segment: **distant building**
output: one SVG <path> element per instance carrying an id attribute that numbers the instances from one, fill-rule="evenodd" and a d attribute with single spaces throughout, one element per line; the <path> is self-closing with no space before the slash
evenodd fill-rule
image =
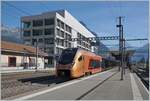
<path id="1" fill-rule="evenodd" d="M 77 40 L 79 41 L 72 41 L 66 40 L 64 39 L 79 38 L 95 37 L 96 36 L 92 33 L 75 18 L 68 12 L 65 10 L 57 10 L 59 11 L 46 12 L 38 15 L 28 16 L 22 17 L 21 19 L 22 37 L 25 43 L 27 43 L 31 45 L 36 45 L 36 42 L 38 42 L 38 47 L 45 52 L 47 52 L 49 56 L 48 59 L 48 63 L 50 67 L 55 67 L 57 58 L 61 53 L 63 49 L 70 47 L 77 47 L 82 48 L 89 51 L 94 52 L 95 52 L 96 48 L 95 46 L 91 46 L 91 42 L 95 42 L 95 41 L 88 40 L 84 41 Z"/>
<path id="2" fill-rule="evenodd" d="M 35 68 L 36 64 L 36 48 L 29 46 L 21 44 L 13 43 L 11 42 L 1 41 L 1 65 L 2 69 L 30 69 Z M 48 56 L 48 54 L 43 52 L 39 50 L 38 51 L 38 69 L 46 67 L 44 66 L 45 62 L 44 57 Z"/>

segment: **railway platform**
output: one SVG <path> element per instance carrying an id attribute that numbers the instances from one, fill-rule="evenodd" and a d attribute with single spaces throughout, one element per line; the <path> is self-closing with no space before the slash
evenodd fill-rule
<path id="1" fill-rule="evenodd" d="M 15 73 L 28 72 L 41 71 L 54 71 L 56 69 L 54 68 L 46 68 L 44 69 L 36 69 L 38 70 L 32 69 L 1 69 L 0 73 L 1 72 L 3 74 L 8 74 Z"/>
<path id="2" fill-rule="evenodd" d="M 117 71 L 117 68 L 115 68 L 113 69 L 89 76 L 73 80 L 56 85 L 57 86 L 46 88 L 48 89 L 43 90 L 33 93 L 15 98 L 15 100 L 21 100 L 25 99 L 34 100 L 148 100 L 149 98 L 149 92 L 144 86 L 136 74 L 132 73 L 127 69 L 126 68 L 126 72 L 124 76 L 124 80 L 120 80 L 120 72 Z"/>

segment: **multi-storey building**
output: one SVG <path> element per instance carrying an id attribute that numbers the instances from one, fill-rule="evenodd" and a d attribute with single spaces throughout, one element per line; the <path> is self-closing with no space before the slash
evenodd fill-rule
<path id="1" fill-rule="evenodd" d="M 59 11 L 46 12 L 39 15 L 27 16 L 21 18 L 21 25 L 23 38 L 24 42 L 28 43 L 31 45 L 36 45 L 36 42 L 38 42 L 38 47 L 45 52 L 47 52 L 49 55 L 48 60 L 48 64 L 52 65 L 50 66 L 55 66 L 56 62 L 56 57 L 59 56 L 63 49 L 70 47 L 77 47 L 81 48 L 94 52 L 96 48 L 95 46 L 91 46 L 91 40 L 87 40 L 83 41 L 79 40 L 75 41 L 68 40 L 68 39 L 75 38 L 79 38 L 96 37 L 85 27 L 75 18 L 68 12 L 65 10 L 57 10 Z"/>

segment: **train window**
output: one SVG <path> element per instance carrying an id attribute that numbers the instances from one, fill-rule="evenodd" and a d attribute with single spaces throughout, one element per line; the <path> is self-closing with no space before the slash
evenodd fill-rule
<path id="1" fill-rule="evenodd" d="M 81 55 L 78 59 L 78 61 L 81 61 L 82 60 L 82 56 Z"/>
<path id="2" fill-rule="evenodd" d="M 103 62 L 99 61 L 99 67 L 102 67 L 102 63 Z"/>
<path id="3" fill-rule="evenodd" d="M 58 62 L 60 63 L 58 64 L 67 64 L 72 63 L 76 54 L 77 50 L 77 48 L 73 49 L 67 49 L 63 50 L 63 51 L 60 57 Z"/>
<path id="4" fill-rule="evenodd" d="M 101 66 L 101 62 L 97 60 L 90 60 L 90 62 L 89 66 L 93 68 L 99 68 Z"/>

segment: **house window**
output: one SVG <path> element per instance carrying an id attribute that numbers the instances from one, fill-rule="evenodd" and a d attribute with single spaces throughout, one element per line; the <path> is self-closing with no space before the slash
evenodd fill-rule
<path id="1" fill-rule="evenodd" d="M 30 68 L 31 66 L 35 66 L 36 65 L 35 58 L 29 58 L 29 64 Z"/>
<path id="2" fill-rule="evenodd" d="M 16 57 L 8 57 L 8 66 L 11 67 L 16 67 Z"/>
<path id="3" fill-rule="evenodd" d="M 33 20 L 33 27 L 43 26 L 43 20 Z"/>
<path id="4" fill-rule="evenodd" d="M 45 19 L 45 25 L 54 25 L 54 19 Z"/>

